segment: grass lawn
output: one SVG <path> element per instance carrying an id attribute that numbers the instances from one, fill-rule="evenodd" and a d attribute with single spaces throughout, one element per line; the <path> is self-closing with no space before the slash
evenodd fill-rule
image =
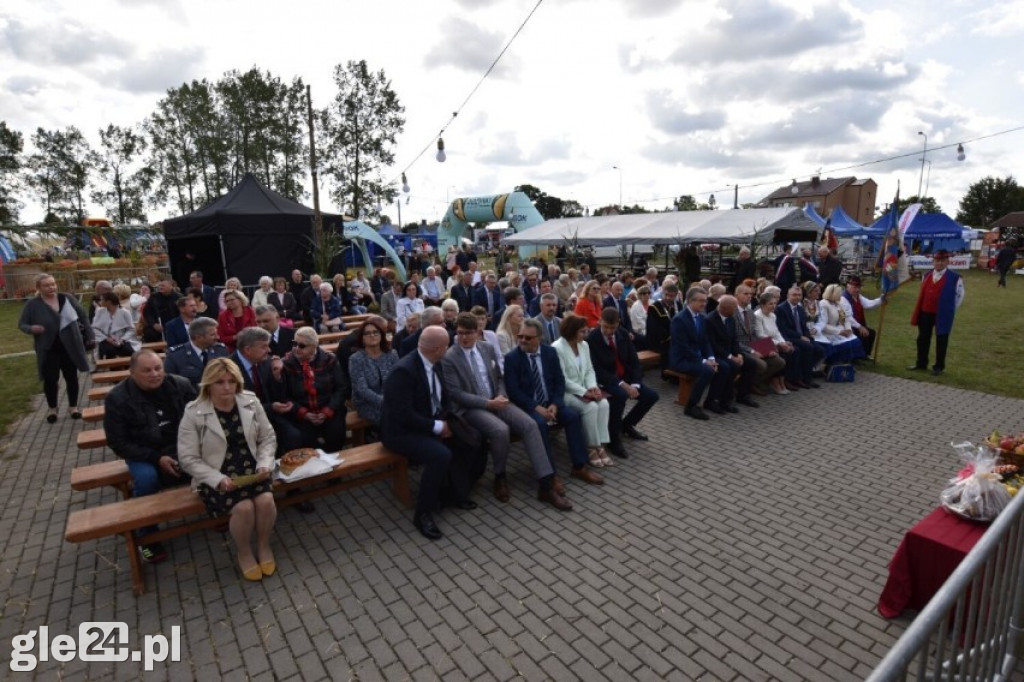
<path id="1" fill-rule="evenodd" d="M 21 332 L 17 326 L 23 305 L 21 302 L 1 302 L 0 307 L 0 375 L 4 389 L 0 393 L 0 434 L 6 433 L 8 427 L 28 410 L 31 399 L 34 395 L 42 392 L 42 385 L 37 376 L 35 355 L 31 353 L 33 346 L 31 337 Z M 13 357 L 9 354 L 29 351 L 28 355 Z"/>
<path id="2" fill-rule="evenodd" d="M 1024 348 L 1024 277 L 1009 275 L 1007 289 L 996 288 L 997 276 L 980 270 L 963 271 L 966 296 L 957 313 L 950 337 L 945 372 L 941 377 L 933 377 L 928 373 L 906 371 L 906 367 L 915 364 L 917 329 L 908 323 L 918 295 L 920 284 L 917 280 L 906 282 L 890 299 L 886 307 L 877 349 L 877 363 L 867 362 L 860 366 L 864 370 L 1018 398 L 1024 398 L 1024 359 L 1021 352 Z M 879 329 L 880 308 L 866 312 L 868 326 Z M 866 282 L 863 291 L 864 296 L 877 297 L 877 285 Z M 934 362 L 934 338 L 929 362 Z"/>

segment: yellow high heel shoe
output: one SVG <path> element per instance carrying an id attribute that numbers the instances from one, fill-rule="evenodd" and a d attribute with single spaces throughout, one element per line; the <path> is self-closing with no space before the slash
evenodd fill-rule
<path id="1" fill-rule="evenodd" d="M 276 560 L 269 560 L 267 561 L 260 562 L 259 567 L 263 575 L 268 577 L 273 575 L 276 571 Z"/>
<path id="2" fill-rule="evenodd" d="M 242 573 L 245 580 L 255 582 L 261 581 L 264 575 L 260 565 L 257 564 L 247 569 L 242 569 Z"/>

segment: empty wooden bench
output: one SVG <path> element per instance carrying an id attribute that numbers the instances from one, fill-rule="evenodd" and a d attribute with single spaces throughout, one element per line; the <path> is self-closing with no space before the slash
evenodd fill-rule
<path id="1" fill-rule="evenodd" d="M 659 352 L 650 350 L 642 350 L 637 352 L 639 363 L 644 370 L 658 367 L 660 364 L 661 355 Z"/>
<path id="2" fill-rule="evenodd" d="M 365 431 L 373 425 L 360 417 L 353 411 L 348 411 L 345 416 L 346 422 L 346 429 L 351 433 L 350 444 L 355 445 L 361 445 L 365 443 L 366 435 Z M 80 431 L 76 437 L 76 441 L 78 449 L 89 449 L 105 447 L 107 443 L 105 431 L 101 428 Z M 84 420 L 88 411 L 88 421 L 102 421 L 105 411 L 105 407 L 91 407 L 82 412 Z"/>
<path id="3" fill-rule="evenodd" d="M 71 475 L 71 486 L 74 491 L 86 491 L 107 486 L 117 488 L 124 499 L 130 498 L 132 481 L 129 468 L 124 460 L 119 459 L 73 468 Z"/>
<path id="4" fill-rule="evenodd" d="M 663 375 L 673 377 L 678 380 L 678 387 L 677 396 L 675 402 L 681 405 L 686 405 L 690 397 L 695 377 L 691 374 L 682 373 L 669 369 L 665 369 Z"/>
<path id="5" fill-rule="evenodd" d="M 88 399 L 92 401 L 103 401 L 113 388 L 115 384 L 108 384 L 106 385 L 93 387 L 88 390 L 87 395 Z"/>
<path id="6" fill-rule="evenodd" d="M 201 498 L 186 485 L 152 495 L 130 498 L 96 507 L 71 512 L 68 518 L 65 535 L 66 541 L 77 543 L 118 535 L 124 538 L 131 568 L 133 591 L 137 596 L 146 590 L 135 531 L 155 524 L 172 524 L 144 537 L 147 543 L 154 543 L 203 529 L 225 524 L 228 519 L 207 517 Z M 390 481 L 394 496 L 407 507 L 413 505 L 408 483 L 408 467 L 406 458 L 388 452 L 379 442 L 342 451 L 343 462 L 327 473 L 290 483 L 274 481 L 275 500 L 279 508 L 288 506 L 377 481 Z M 285 491 L 296 491 L 288 495 L 277 494 Z"/>

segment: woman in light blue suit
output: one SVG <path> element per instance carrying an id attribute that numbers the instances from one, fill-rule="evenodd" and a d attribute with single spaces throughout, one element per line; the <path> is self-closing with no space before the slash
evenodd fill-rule
<path id="1" fill-rule="evenodd" d="M 601 445 L 610 441 L 608 429 L 609 413 L 609 403 L 598 386 L 590 355 L 588 343 L 584 340 L 588 332 L 585 319 L 568 313 L 561 323 L 560 337 L 551 345 L 557 352 L 563 374 L 565 378 L 565 403 L 580 413 L 591 465 L 595 467 L 614 466 L 614 462 Z"/>

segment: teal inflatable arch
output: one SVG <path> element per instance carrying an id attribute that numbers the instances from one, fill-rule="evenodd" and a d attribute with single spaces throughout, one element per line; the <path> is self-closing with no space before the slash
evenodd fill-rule
<path id="1" fill-rule="evenodd" d="M 507 222 L 518 232 L 543 223 L 544 219 L 539 213 L 527 195 L 521 192 L 513 192 L 505 194 L 455 199 L 449 206 L 438 230 L 438 251 L 442 258 L 450 246 L 459 247 L 461 240 L 466 234 L 469 228 L 469 223 L 484 223 Z M 535 247 L 520 247 L 520 256 L 533 255 Z"/>
<path id="2" fill-rule="evenodd" d="M 407 276 L 405 268 L 397 254 L 389 242 L 371 227 L 360 221 L 344 222 L 344 237 L 357 245 L 367 269 L 372 273 L 373 266 L 366 247 L 366 241 L 370 241 L 381 247 L 392 262 L 399 281 L 407 282 Z"/>

